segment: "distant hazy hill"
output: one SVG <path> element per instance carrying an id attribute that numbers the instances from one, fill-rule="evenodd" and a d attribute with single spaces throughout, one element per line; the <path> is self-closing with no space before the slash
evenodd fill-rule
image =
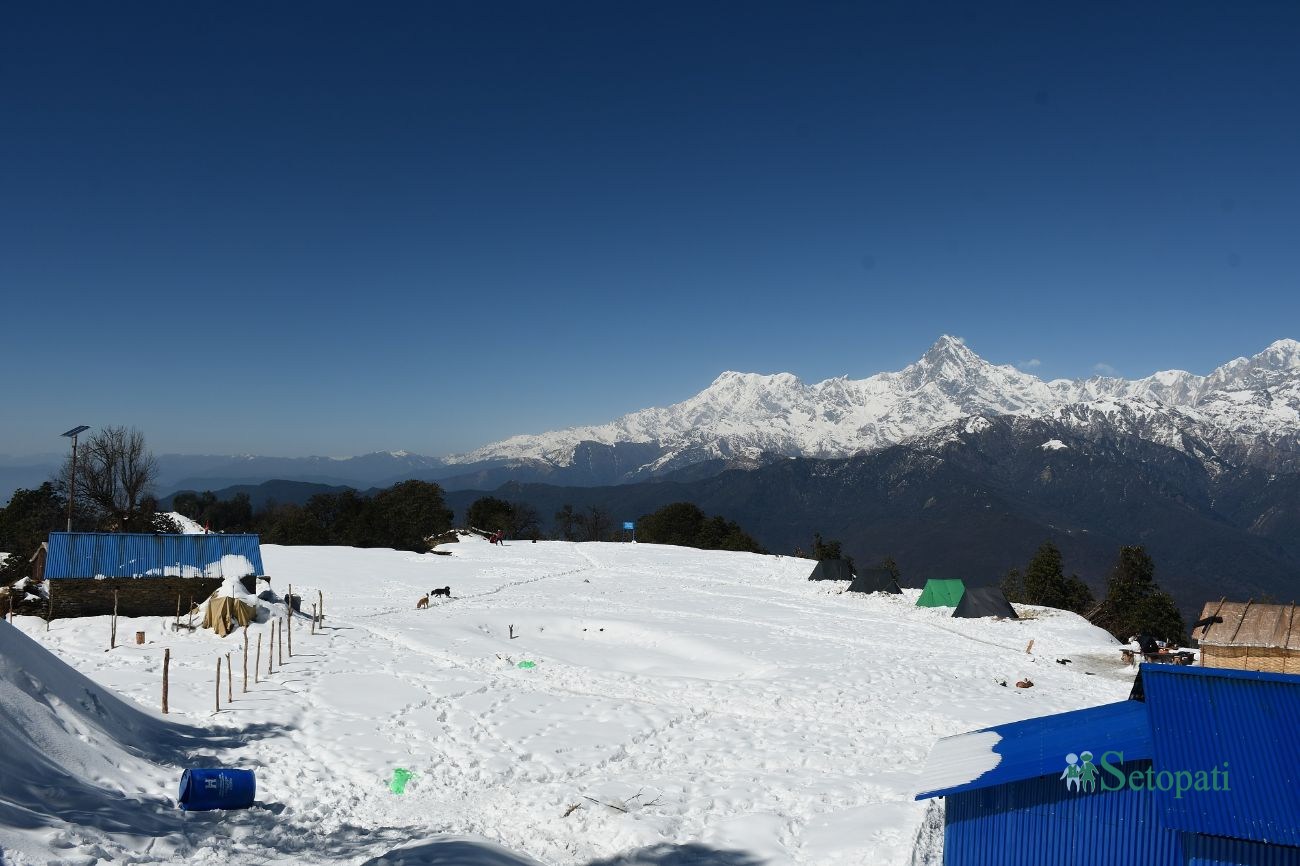
<path id="1" fill-rule="evenodd" d="M 186 489 L 191 492 L 200 493 L 211 490 L 218 499 L 224 500 L 233 498 L 241 493 L 249 495 L 251 505 L 255 511 L 262 509 L 273 502 L 279 504 L 305 504 L 312 496 L 323 493 L 335 493 L 354 488 L 347 486 L 318 484 L 298 481 L 275 480 L 256 484 L 235 485 L 214 490 L 209 485 Z M 171 510 L 176 493 L 160 499 L 161 510 Z"/>

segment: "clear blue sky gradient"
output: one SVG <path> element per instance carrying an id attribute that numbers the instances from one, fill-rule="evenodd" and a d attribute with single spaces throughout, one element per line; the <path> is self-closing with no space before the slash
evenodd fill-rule
<path id="1" fill-rule="evenodd" d="M 0 453 L 60 451 L 59 432 L 76 424 L 140 426 L 156 451 L 340 455 L 395 448 L 442 455 L 515 434 L 595 422 L 691 396 L 724 370 L 795 373 L 807 381 L 901 368 L 947 332 L 999 364 L 1038 361 L 1040 376 L 1090 376 L 1099 363 L 1132 377 L 1175 366 L 1200 372 L 1300 331 L 1300 8 L 1293 2 L 1106 4 L 321 3 L 9 3 L 0 14 L 0 358 L 5 384 Z"/>

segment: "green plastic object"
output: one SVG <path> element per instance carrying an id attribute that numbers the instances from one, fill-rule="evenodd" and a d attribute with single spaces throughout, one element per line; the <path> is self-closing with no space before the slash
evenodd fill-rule
<path id="1" fill-rule="evenodd" d="M 389 786 L 391 792 L 399 795 L 403 794 L 407 783 L 413 778 L 413 773 L 404 768 L 398 768 L 394 769 L 392 781 Z"/>
<path id="2" fill-rule="evenodd" d="M 521 669 L 531 669 L 536 667 L 536 664 L 534 662 L 525 660 L 518 663 L 517 667 Z"/>

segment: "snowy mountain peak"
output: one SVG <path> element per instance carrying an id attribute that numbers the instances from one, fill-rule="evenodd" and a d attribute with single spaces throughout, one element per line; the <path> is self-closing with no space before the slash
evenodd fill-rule
<path id="1" fill-rule="evenodd" d="M 1289 370 L 1300 369 L 1300 342 L 1289 338 L 1275 341 L 1263 352 L 1255 356 L 1251 360 L 1259 363 L 1260 366 L 1267 366 L 1272 369 L 1284 369 Z"/>
<path id="2" fill-rule="evenodd" d="M 840 376 L 808 386 L 792 374 L 722 373 L 705 390 L 677 404 L 635 412 L 609 423 L 508 439 L 467 454 L 447 458 L 448 463 L 532 460 L 559 467 L 571 466 L 582 442 L 604 445 L 636 444 L 648 450 L 645 464 L 620 469 L 620 479 L 630 480 L 713 459 L 753 459 L 765 454 L 822 457 L 847 456 L 901 442 L 971 416 L 1017 415 L 1043 417 L 1067 415 L 1079 425 L 1117 425 L 1129 433 L 1177 445 L 1180 430 L 1196 424 L 1237 439 L 1300 440 L 1300 341 L 1279 340 L 1254 357 L 1236 359 L 1205 377 L 1174 369 L 1136 380 L 1108 377 L 1046 382 L 1011 365 L 994 365 L 977 355 L 959 338 L 944 334 L 915 362 L 897 372 L 883 372 L 858 381 Z"/>
<path id="3" fill-rule="evenodd" d="M 908 368 L 922 370 L 931 378 L 939 378 L 955 376 L 971 370 L 977 370 L 991 365 L 968 348 L 960 338 L 944 335 L 930 347 L 920 360 Z"/>
<path id="4" fill-rule="evenodd" d="M 734 390 L 739 388 L 756 389 L 762 389 L 776 387 L 802 387 L 800 380 L 791 373 L 763 374 L 728 371 L 719 375 L 705 392 L 720 390 Z"/>

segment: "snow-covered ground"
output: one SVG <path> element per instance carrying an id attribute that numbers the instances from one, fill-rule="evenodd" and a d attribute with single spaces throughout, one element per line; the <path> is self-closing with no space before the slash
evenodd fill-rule
<path id="1" fill-rule="evenodd" d="M 252 643 L 263 634 L 262 681 L 241 692 L 242 637 L 172 631 L 170 617 L 118 621 L 119 647 L 108 653 L 108 618 L 0 624 L 0 724 L 25 733 L 0 751 L 0 845 L 11 862 L 363 863 L 386 854 L 385 863 L 614 864 L 907 864 L 926 806 L 912 801 L 928 751 L 938 738 L 975 728 L 1123 699 L 1131 684 L 1112 639 L 1072 614 L 1030 608 L 1022 621 L 953 620 L 948 609 L 917 609 L 915 590 L 899 596 L 841 594 L 846 583 L 809 583 L 810 560 L 646 545 L 513 542 L 500 547 L 466 538 L 447 557 L 382 550 L 263 546 L 264 562 L 279 593 L 291 583 L 309 605 L 324 592 L 325 630 L 311 637 L 306 617 L 294 623 L 292 659 L 266 679 L 268 625 L 250 627 Z M 187 814 L 173 809 L 180 767 L 223 765 L 256 769 L 259 807 L 241 812 Z M 234 652 L 235 701 L 213 715 L 213 668 L 226 651 Z M 157 714 L 163 648 L 171 648 L 170 717 Z M 399 766 L 415 773 L 404 795 L 391 794 L 387 783 Z M 417 611 L 417 598 L 442 585 L 454 594 Z M 62 667 L 41 645 L 77 670 Z"/>

